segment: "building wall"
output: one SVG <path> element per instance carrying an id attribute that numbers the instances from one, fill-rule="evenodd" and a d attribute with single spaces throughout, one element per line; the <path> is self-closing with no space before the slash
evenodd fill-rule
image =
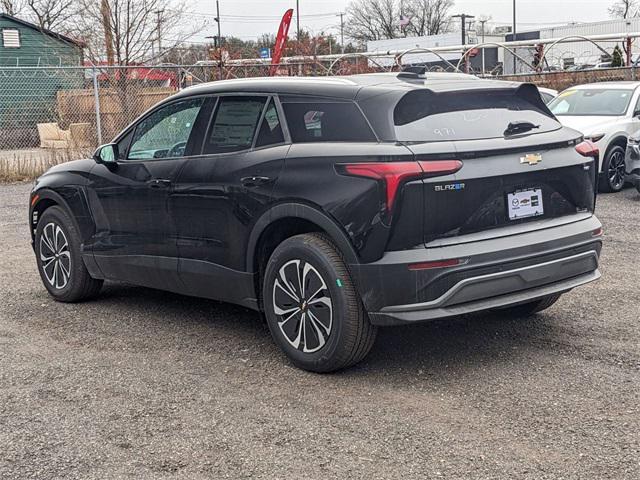
<path id="1" fill-rule="evenodd" d="M 0 16 L 0 129 L 25 130 L 24 135 L 33 138 L 37 123 L 57 121 L 58 116 L 56 97 L 58 91 L 83 88 L 85 81 L 82 69 L 22 68 L 26 67 L 77 66 L 82 65 L 82 49 L 77 45 L 58 39 L 5 17 Z M 20 48 L 5 48 L 2 41 L 1 32 L 4 28 L 17 29 L 20 33 Z"/>

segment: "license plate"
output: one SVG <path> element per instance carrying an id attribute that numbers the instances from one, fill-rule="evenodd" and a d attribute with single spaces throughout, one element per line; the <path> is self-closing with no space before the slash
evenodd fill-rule
<path id="1" fill-rule="evenodd" d="M 523 190 L 508 194 L 507 197 L 509 219 L 513 220 L 542 215 L 544 214 L 543 207 L 542 190 L 538 188 Z"/>

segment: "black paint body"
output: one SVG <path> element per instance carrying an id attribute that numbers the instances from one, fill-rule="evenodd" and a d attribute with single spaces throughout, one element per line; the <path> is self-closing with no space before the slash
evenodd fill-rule
<path id="1" fill-rule="evenodd" d="M 264 262 L 266 235 L 276 235 L 294 223 L 328 233 L 352 269 L 365 304 L 377 294 L 371 288 L 385 288 L 379 278 L 367 282 L 358 278 L 362 271 L 381 276 L 378 268 L 366 269 L 367 265 L 380 260 L 386 252 L 404 250 L 426 251 L 433 241 L 459 235 L 497 229 L 509 223 L 504 202 L 505 194 L 518 188 L 541 185 L 546 191 L 547 218 L 594 211 L 596 169 L 583 167 L 594 160 L 577 156 L 573 147 L 581 135 L 560 126 L 554 132 L 498 142 L 405 144 L 394 139 L 392 109 L 409 90 L 425 86 L 385 76 L 371 76 L 323 80 L 295 79 L 217 82 L 183 91 L 162 104 L 193 96 L 207 98 L 182 159 L 124 160 L 110 166 L 90 159 L 71 162 L 54 168 L 39 178 L 31 196 L 39 195 L 29 214 L 33 233 L 38 216 L 49 204 L 58 203 L 71 213 L 83 237 L 83 258 L 92 276 L 237 303 L 259 309 L 258 273 Z M 202 139 L 219 96 L 249 93 L 274 98 L 281 116 L 280 96 L 291 95 L 357 103 L 377 136 L 374 142 L 292 143 L 285 124 L 285 140 L 282 144 L 225 154 L 201 154 Z M 337 174 L 336 165 L 345 163 L 410 161 L 453 158 L 462 160 L 465 166 L 455 174 L 429 179 L 413 179 L 400 187 L 392 212 L 386 209 L 383 184 L 374 180 Z M 566 167 L 533 170 L 516 162 L 523 153 L 546 149 L 565 152 Z M 395 295 L 394 301 L 417 302 L 430 296 L 423 288 L 435 276 L 431 271 L 397 275 L 400 280 L 408 278 L 414 284 L 393 286 L 406 291 Z M 429 84 L 431 89 L 475 89 L 479 92 L 516 85 L 472 80 Z M 495 163 L 500 156 L 512 156 L 513 164 L 502 171 L 487 172 L 488 156 Z M 433 186 L 465 181 L 465 192 L 435 192 Z M 135 123 L 114 140 L 126 148 Z M 253 178 L 264 179 L 256 184 L 246 180 Z"/>

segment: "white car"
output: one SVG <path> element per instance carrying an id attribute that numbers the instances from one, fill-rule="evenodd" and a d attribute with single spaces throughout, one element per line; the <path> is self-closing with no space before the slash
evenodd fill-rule
<path id="1" fill-rule="evenodd" d="M 599 190 L 607 192 L 615 192 L 621 190 L 625 183 L 625 152 L 628 136 L 640 129 L 640 82 L 603 82 L 572 87 L 560 93 L 548 106 L 562 124 L 582 132 L 585 138 L 594 142 L 600 151 L 600 167 Z"/>
<path id="2" fill-rule="evenodd" d="M 552 100 L 558 96 L 558 91 L 553 89 L 542 87 L 538 87 L 539 93 L 545 104 L 549 104 Z"/>

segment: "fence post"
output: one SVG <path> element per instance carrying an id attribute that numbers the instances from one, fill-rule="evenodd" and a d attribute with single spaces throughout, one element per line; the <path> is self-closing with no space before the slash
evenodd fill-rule
<path id="1" fill-rule="evenodd" d="M 93 70 L 93 83 L 94 95 L 96 118 L 96 126 L 98 145 L 102 145 L 102 133 L 101 122 L 100 103 L 98 85 L 97 71 L 94 65 Z"/>

